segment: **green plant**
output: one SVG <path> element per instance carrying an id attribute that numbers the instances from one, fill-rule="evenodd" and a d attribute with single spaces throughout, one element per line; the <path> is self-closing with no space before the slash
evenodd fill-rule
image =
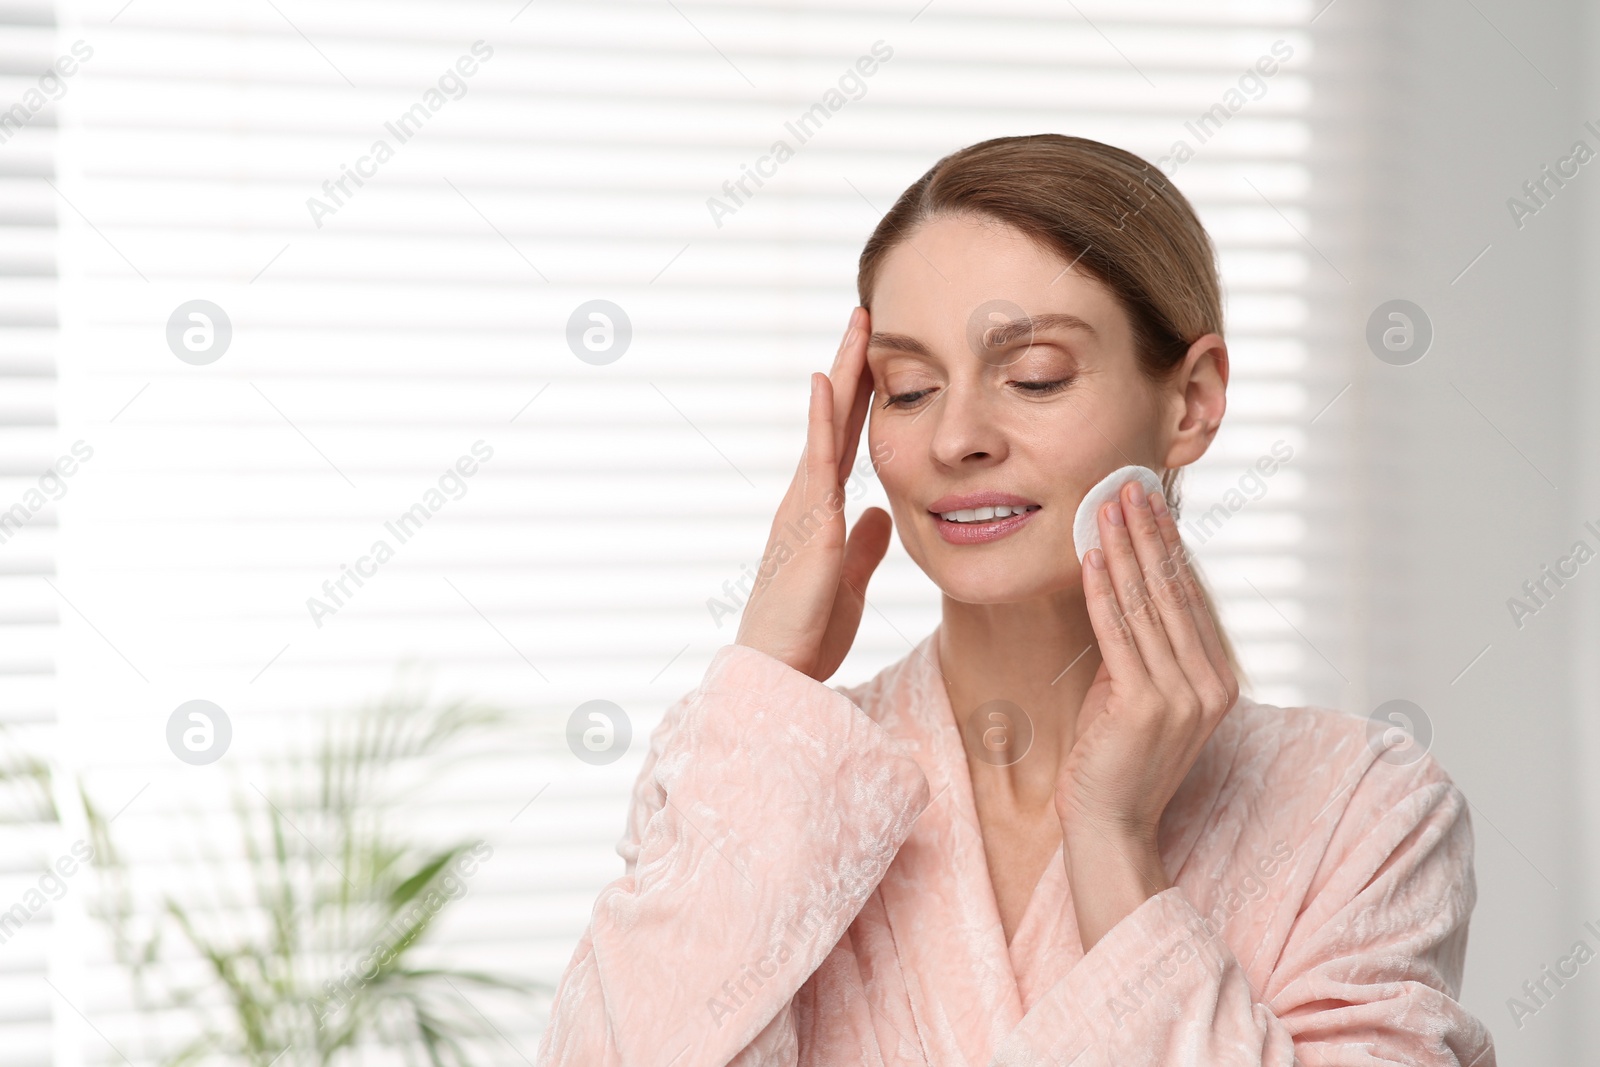
<path id="1" fill-rule="evenodd" d="M 59 822 L 59 815 L 52 792 L 52 776 L 49 766 L 18 739 L 10 726 L 0 723 L 0 824 L 37 824 Z"/>
<path id="2" fill-rule="evenodd" d="M 493 850 L 485 842 L 461 841 L 429 847 L 397 835 L 391 828 L 400 798 L 453 763 L 458 742 L 500 722 L 499 716 L 459 703 L 438 707 L 407 694 L 387 698 L 350 715 L 332 717 L 310 757 L 277 761 L 263 775 L 265 787 L 235 779 L 232 819 L 240 838 L 249 887 L 242 896 L 227 876 L 241 861 L 209 852 L 182 894 L 166 893 L 161 915 L 145 917 L 138 933 L 127 874 L 107 824 L 91 812 L 91 828 L 110 879 L 102 906 L 119 959 L 129 968 L 142 1007 L 182 1007 L 200 1017 L 201 1033 L 166 1061 L 177 1066 L 218 1054 L 255 1065 L 339 1064 L 376 1045 L 399 1051 L 409 1063 L 466 1064 L 470 1039 L 485 1033 L 486 1020 L 468 998 L 469 989 L 531 990 L 532 985 L 488 973 L 417 965 L 412 951 L 444 908 L 468 892 L 468 879 Z M 180 985 L 171 982 L 163 937 L 169 928 L 205 963 L 205 979 Z"/>

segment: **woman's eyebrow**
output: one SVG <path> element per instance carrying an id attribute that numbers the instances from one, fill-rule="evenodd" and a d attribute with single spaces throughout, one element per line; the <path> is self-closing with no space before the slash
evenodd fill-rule
<path id="1" fill-rule="evenodd" d="M 920 341 L 907 335 L 875 332 L 869 336 L 868 347 L 900 351 L 931 358 L 932 354 L 930 349 Z"/>
<path id="2" fill-rule="evenodd" d="M 1096 327 L 1080 317 L 1069 313 L 1047 313 L 1011 320 L 988 327 L 984 335 L 984 343 L 990 347 L 1008 344 L 1018 339 L 1057 329 L 1082 331 L 1097 337 Z M 869 338 L 868 347 L 905 352 L 931 358 L 932 353 L 928 346 L 916 338 L 902 334 L 875 332 Z"/>
<path id="3" fill-rule="evenodd" d="M 1050 313 L 1034 316 L 1027 316 L 989 327 L 984 333 L 984 343 L 989 346 L 999 346 L 1008 344 L 1018 339 L 1055 329 L 1078 330 L 1096 336 L 1097 332 L 1093 325 L 1080 317 L 1069 313 Z"/>

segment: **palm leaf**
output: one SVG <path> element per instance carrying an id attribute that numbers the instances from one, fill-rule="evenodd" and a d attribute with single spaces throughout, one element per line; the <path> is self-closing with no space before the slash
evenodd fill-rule
<path id="1" fill-rule="evenodd" d="M 366 1049 L 383 1046 L 399 1050 L 408 1061 L 453 1067 L 467 1063 L 469 1042 L 492 1030 L 455 984 L 522 995 L 543 987 L 494 973 L 413 965 L 411 956 L 452 898 L 441 886 L 475 841 L 428 846 L 394 833 L 389 826 L 411 778 L 439 776 L 462 758 L 462 742 L 504 724 L 500 714 L 463 702 L 440 706 L 401 691 L 348 715 L 329 718 L 313 752 L 290 755 L 267 769 L 265 789 L 236 789 L 232 817 L 241 837 L 249 884 L 247 901 L 228 901 L 221 867 L 213 867 L 211 899 L 201 900 L 206 887 L 190 884 L 181 898 L 169 895 L 164 914 L 176 934 L 206 966 L 205 981 L 167 993 L 168 1005 L 187 1005 L 202 1018 L 203 1033 L 166 1059 L 175 1066 L 218 1053 L 262 1067 L 353 1062 Z M 120 958 L 138 975 L 156 969 L 161 943 L 154 935 L 141 941 L 122 930 L 113 938 Z M 121 862 L 103 822 L 95 829 L 112 866 Z M 131 920 L 125 903 L 105 911 L 115 927 Z"/>

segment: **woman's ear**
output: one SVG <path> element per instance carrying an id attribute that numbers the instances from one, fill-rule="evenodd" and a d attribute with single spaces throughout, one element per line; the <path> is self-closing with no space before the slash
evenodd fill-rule
<path id="1" fill-rule="evenodd" d="M 1226 409 L 1226 389 L 1229 373 L 1229 361 L 1225 342 L 1219 334 L 1207 333 L 1191 344 L 1183 360 L 1165 384 L 1173 419 L 1170 425 L 1165 466 L 1170 469 L 1185 466 L 1199 459 L 1208 448 L 1218 429 Z"/>

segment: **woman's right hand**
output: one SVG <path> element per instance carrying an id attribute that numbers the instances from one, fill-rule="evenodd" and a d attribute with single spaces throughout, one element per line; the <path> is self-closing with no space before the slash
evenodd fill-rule
<path id="1" fill-rule="evenodd" d="M 872 382 L 865 358 L 869 333 L 868 312 L 855 308 L 829 375 L 813 372 L 805 450 L 794 478 L 777 510 L 754 588 L 742 613 L 736 643 L 764 652 L 820 682 L 832 677 L 853 643 L 863 610 L 866 584 L 887 551 L 892 524 L 887 511 L 868 507 L 846 537 L 843 485 L 852 469 L 871 398 Z"/>

